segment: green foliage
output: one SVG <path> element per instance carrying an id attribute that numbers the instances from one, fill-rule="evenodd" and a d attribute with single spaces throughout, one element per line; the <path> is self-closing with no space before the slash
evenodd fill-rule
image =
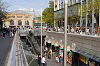
<path id="1" fill-rule="evenodd" d="M 100 0 L 96 0 L 96 1 L 88 1 L 87 3 L 82 5 L 82 16 L 84 18 L 86 17 L 86 15 L 88 13 L 89 15 L 92 15 L 92 12 L 94 7 L 94 12 L 95 12 L 95 15 L 98 15 L 99 12 L 99 9 L 100 9 Z M 72 15 L 69 17 L 70 21 L 69 22 L 74 22 L 75 23 L 75 21 L 77 21 L 78 20 L 79 23 L 79 20 L 80 20 L 80 16 L 81 16 L 81 4 L 78 5 L 78 4 L 74 5 L 72 7 L 69 8 L 71 9 L 71 12 L 74 12 L 72 7 L 74 6 L 76 8 L 79 9 L 75 12 L 76 15 Z M 77 16 L 76 15 L 77 15 Z"/>
<path id="2" fill-rule="evenodd" d="M 0 0 L 0 18 L 1 22 L 4 18 L 6 18 L 5 14 L 6 16 L 6 10 L 5 12 L 6 7 L 4 2 L 1 1 L 3 0 Z"/>
<path id="3" fill-rule="evenodd" d="M 43 21 L 50 24 L 50 26 L 53 26 L 54 22 L 54 2 L 53 1 L 49 1 L 49 7 L 45 9 L 44 10 L 42 14 L 43 14 Z"/>
<path id="4" fill-rule="evenodd" d="M 40 22 L 41 21 L 41 17 L 37 17 L 37 18 L 39 21 Z"/>
<path id="5" fill-rule="evenodd" d="M 6 17 L 6 13 L 5 9 L 6 9 L 5 3 L 1 0 L 0 1 L 0 31 L 1 31 L 3 23 L 3 21 Z"/>
<path id="6" fill-rule="evenodd" d="M 79 5 L 81 4 L 75 4 L 77 5 L 73 5 L 68 8 L 70 8 L 70 12 L 71 12 L 69 17 L 68 18 L 68 22 L 71 24 L 77 24 L 75 23 L 80 22 L 80 11 L 79 11 L 81 6 Z M 76 9 L 76 10 L 73 9 L 77 8 Z"/>

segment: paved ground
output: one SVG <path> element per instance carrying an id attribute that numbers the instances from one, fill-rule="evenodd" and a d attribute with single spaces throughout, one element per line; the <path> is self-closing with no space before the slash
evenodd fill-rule
<path id="1" fill-rule="evenodd" d="M 47 66 L 63 66 L 63 64 L 57 63 L 56 62 L 55 57 L 50 58 L 52 59 L 47 59 Z"/>
<path id="2" fill-rule="evenodd" d="M 46 59 L 47 61 L 47 66 L 63 66 L 63 62 L 62 64 L 60 63 L 56 63 L 55 57 L 50 58 L 52 59 Z M 67 64 L 67 66 L 72 66 L 69 64 Z"/>
<path id="3" fill-rule="evenodd" d="M 0 37 L 0 66 L 4 66 L 6 58 L 10 50 L 12 43 L 13 38 L 9 38 L 8 36 L 5 38 L 4 39 L 1 35 Z"/>

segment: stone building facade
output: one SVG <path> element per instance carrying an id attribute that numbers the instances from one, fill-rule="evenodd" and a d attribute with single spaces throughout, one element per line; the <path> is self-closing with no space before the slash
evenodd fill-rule
<path id="1" fill-rule="evenodd" d="M 6 16 L 7 16 L 7 19 L 5 19 L 3 24 L 5 28 L 10 28 L 8 27 L 13 28 L 24 27 L 28 27 L 32 28 L 33 26 L 33 15 L 24 11 L 20 10 L 15 10 L 17 11 L 9 12 L 8 12 Z"/>

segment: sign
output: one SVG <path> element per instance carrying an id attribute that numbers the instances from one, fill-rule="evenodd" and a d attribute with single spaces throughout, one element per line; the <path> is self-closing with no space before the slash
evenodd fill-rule
<path id="1" fill-rule="evenodd" d="M 79 59 L 86 64 L 88 64 L 88 58 L 84 57 L 86 56 L 80 55 L 79 54 Z"/>

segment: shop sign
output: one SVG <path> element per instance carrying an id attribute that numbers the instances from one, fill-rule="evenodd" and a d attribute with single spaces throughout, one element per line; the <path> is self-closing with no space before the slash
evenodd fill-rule
<path id="1" fill-rule="evenodd" d="M 86 64 L 88 64 L 88 58 L 84 57 L 86 56 L 80 55 L 79 54 L 79 59 Z"/>

